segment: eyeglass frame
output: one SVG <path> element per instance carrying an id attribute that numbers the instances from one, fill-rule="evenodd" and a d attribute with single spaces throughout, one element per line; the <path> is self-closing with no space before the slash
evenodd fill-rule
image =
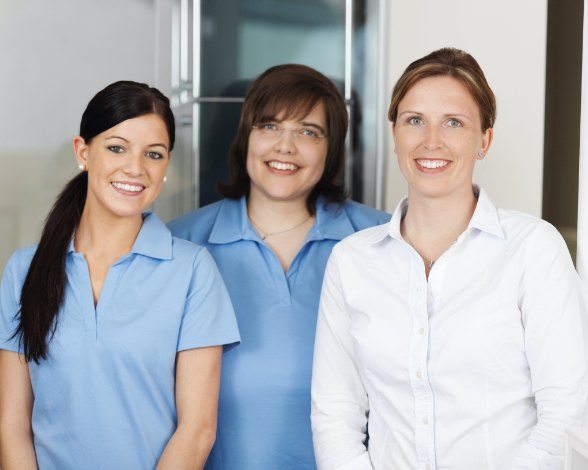
<path id="1" fill-rule="evenodd" d="M 292 138 L 294 142 L 304 142 L 304 140 L 298 140 L 300 136 L 300 131 L 306 130 L 311 126 L 292 128 L 282 127 L 277 124 L 268 122 L 266 123 L 262 123 L 251 126 L 251 129 L 256 129 L 260 131 L 263 135 L 272 135 L 267 133 L 263 131 L 269 131 L 269 129 L 263 129 L 262 125 L 263 126 L 270 124 L 275 125 L 277 133 L 275 135 L 275 141 L 281 138 L 285 130 L 289 131 Z M 326 134 L 318 134 L 314 137 L 312 143 L 316 145 L 319 143 L 329 136 Z"/>

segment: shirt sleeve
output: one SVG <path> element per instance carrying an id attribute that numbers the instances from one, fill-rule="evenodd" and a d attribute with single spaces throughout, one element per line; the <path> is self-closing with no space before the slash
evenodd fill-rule
<path id="1" fill-rule="evenodd" d="M 199 252 L 194 262 L 192 278 L 186 300 L 178 341 L 177 351 L 202 347 L 238 343 L 240 339 L 235 316 L 228 292 L 216 265 L 213 259 L 206 249 L 202 248 Z"/>
<path id="2" fill-rule="evenodd" d="M 365 444 L 367 433 L 368 398 L 354 358 L 351 336 L 349 332 L 350 316 L 345 304 L 338 268 L 337 251 L 336 247 L 328 262 L 322 288 L 317 327 L 312 378 L 312 398 L 311 417 L 314 447 L 318 468 L 328 470 L 371 470 L 372 466 Z"/>
<path id="3" fill-rule="evenodd" d="M 554 227 L 546 224 L 547 229 L 540 230 L 529 243 L 530 247 L 521 286 L 521 304 L 522 318 L 525 331 L 525 347 L 532 380 L 532 388 L 537 408 L 537 423 L 519 452 L 512 468 L 519 470 L 526 469 L 562 469 L 564 462 L 564 451 L 565 429 L 575 426 L 579 426 L 584 412 L 588 390 L 588 379 L 586 357 L 586 319 L 588 312 L 585 295 L 579 278 L 574 268 L 565 243 Z"/>
<path id="4" fill-rule="evenodd" d="M 18 338 L 14 336 L 18 323 L 21 284 L 18 280 L 17 269 L 18 264 L 17 260 L 18 256 L 18 251 L 10 259 L 5 268 L 0 286 L 0 349 L 6 350 L 14 352 L 23 353 L 23 349 Z"/>

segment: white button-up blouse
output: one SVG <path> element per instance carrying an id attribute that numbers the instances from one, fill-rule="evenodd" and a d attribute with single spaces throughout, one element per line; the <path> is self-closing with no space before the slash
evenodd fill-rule
<path id="1" fill-rule="evenodd" d="M 529 215 L 495 208 L 485 192 L 475 187 L 479 199 L 468 228 L 435 263 L 427 280 L 421 257 L 400 235 L 400 222 L 407 209 L 407 199 L 400 202 L 390 223 L 356 233 L 335 246 L 325 273 L 317 328 L 312 383 L 312 423 L 315 452 L 319 469 L 377 470 L 384 469 L 563 469 L 564 429 L 580 423 L 587 397 L 588 379 L 585 349 L 586 298 L 563 239 L 552 225 Z"/>

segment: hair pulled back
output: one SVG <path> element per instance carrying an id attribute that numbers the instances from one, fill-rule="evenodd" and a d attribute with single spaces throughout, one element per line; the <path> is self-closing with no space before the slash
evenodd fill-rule
<path id="1" fill-rule="evenodd" d="M 68 182 L 57 198 L 46 219 L 39 243 L 30 265 L 21 292 L 18 325 L 13 337 L 18 337 L 23 349 L 26 360 L 38 362 L 47 358 L 47 345 L 54 335 L 57 327 L 58 314 L 63 302 L 66 283 L 66 259 L 69 246 L 75 231 L 79 225 L 87 196 L 88 178 L 87 172 L 83 171 Z M 80 135 L 88 145 L 94 137 L 126 120 L 153 113 L 161 117 L 165 124 L 169 136 L 170 150 L 173 149 L 175 138 L 175 124 L 169 101 L 160 91 L 145 84 L 129 81 L 119 81 L 109 85 L 94 96 L 88 104 L 82 116 L 80 127 Z"/>

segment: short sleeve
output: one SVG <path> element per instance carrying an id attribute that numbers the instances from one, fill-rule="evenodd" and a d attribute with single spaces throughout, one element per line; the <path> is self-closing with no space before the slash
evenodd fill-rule
<path id="1" fill-rule="evenodd" d="M 178 339 L 177 351 L 195 348 L 238 343 L 240 339 L 235 316 L 228 292 L 216 265 L 213 259 L 206 249 L 202 248 L 197 255 L 194 262 L 192 278 L 187 296 Z"/>
<path id="2" fill-rule="evenodd" d="M 19 252 L 16 252 L 10 259 L 5 268 L 0 286 L 0 349 L 21 353 L 23 353 L 23 349 L 18 338 L 15 334 L 18 324 L 18 320 L 21 284 L 18 267 L 20 263 L 18 262 Z"/>

